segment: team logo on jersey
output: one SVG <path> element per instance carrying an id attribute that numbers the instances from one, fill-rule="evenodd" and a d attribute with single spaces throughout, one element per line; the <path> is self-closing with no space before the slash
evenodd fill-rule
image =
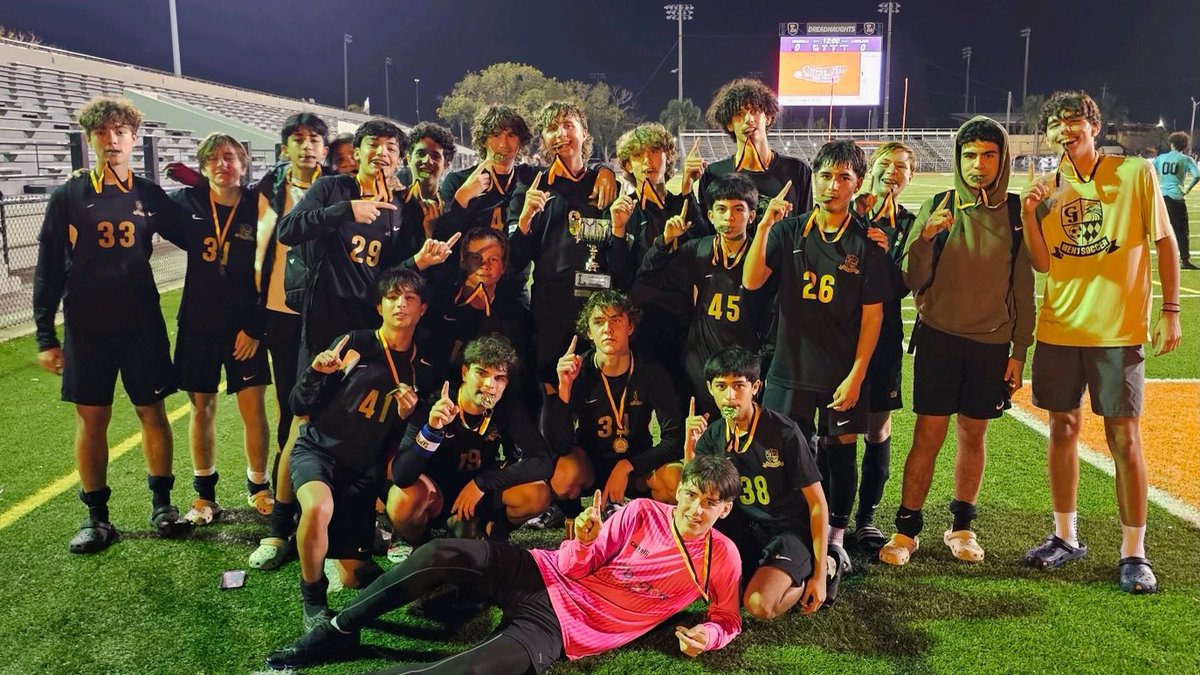
<path id="1" fill-rule="evenodd" d="M 843 263 L 837 267 L 840 270 L 852 274 L 861 274 L 859 267 L 859 258 L 855 255 L 851 254 L 847 254 Z"/>
<path id="2" fill-rule="evenodd" d="M 579 211 L 571 210 L 568 215 L 568 232 L 574 237 L 578 237 L 582 224 L 582 217 Z"/>
<path id="3" fill-rule="evenodd" d="M 638 391 L 634 390 L 632 397 L 629 403 L 631 407 L 632 406 L 642 406 L 644 403 L 639 397 Z"/>
<path id="4" fill-rule="evenodd" d="M 493 442 L 500 438 L 500 433 L 499 429 L 493 428 L 488 430 L 484 437 L 484 441 Z"/>
<path id="5" fill-rule="evenodd" d="M 765 451 L 765 460 L 762 464 L 763 468 L 780 468 L 784 466 L 780 458 L 780 453 L 778 449 L 770 448 Z"/>
<path id="6" fill-rule="evenodd" d="M 1060 219 L 1063 230 L 1071 242 L 1064 242 L 1054 247 L 1053 256 L 1060 259 L 1065 255 L 1084 257 L 1095 255 L 1104 252 L 1114 252 L 1118 247 L 1117 242 L 1102 235 L 1103 211 L 1101 201 L 1079 198 L 1060 207 Z"/>
<path id="7" fill-rule="evenodd" d="M 254 230 L 252 226 L 248 224 L 241 224 L 235 234 L 236 238 L 248 241 L 256 241 L 256 238 Z"/>
<path id="8" fill-rule="evenodd" d="M 143 206 L 141 200 L 135 200 L 134 208 L 131 214 L 140 217 L 145 217 L 145 213 L 143 211 Z"/>

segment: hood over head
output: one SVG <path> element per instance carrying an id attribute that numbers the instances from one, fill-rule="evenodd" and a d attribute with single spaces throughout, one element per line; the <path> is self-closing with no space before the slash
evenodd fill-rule
<path id="1" fill-rule="evenodd" d="M 1003 126 L 994 120 L 985 116 L 975 116 L 959 128 L 955 141 L 954 164 L 954 183 L 957 202 L 960 208 L 980 205 L 994 210 L 1005 206 L 1011 171 L 1007 133 Z M 985 138 L 979 138 L 978 131 L 983 131 L 985 136 L 1001 139 L 1000 148 L 1000 163 L 996 178 L 980 192 L 965 183 L 961 173 L 961 146 L 970 140 L 989 140 Z"/>

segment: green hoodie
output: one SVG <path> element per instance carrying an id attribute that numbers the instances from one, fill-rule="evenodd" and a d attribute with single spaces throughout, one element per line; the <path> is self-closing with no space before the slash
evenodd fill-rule
<path id="1" fill-rule="evenodd" d="M 956 141 L 954 185 L 957 204 L 955 219 L 933 275 L 934 240 L 919 236 L 935 207 L 932 198 L 923 204 L 913 224 L 913 234 L 907 240 L 901 267 L 906 285 L 913 290 L 921 321 L 940 331 L 986 344 L 1011 343 L 1010 358 L 1025 362 L 1028 348 L 1032 345 L 1035 322 L 1034 278 L 1028 252 L 1023 244 L 1019 248 L 1009 289 L 1012 235 L 1020 236 L 1020 231 L 1013 232 L 1008 221 L 1007 197 L 1010 169 L 1007 135 L 1001 125 L 986 117 L 977 116 L 966 124 L 982 120 L 995 126 L 1004 137 L 998 177 L 980 192 L 969 187 L 961 176 L 961 145 Z M 926 290 L 917 293 L 928 282 L 932 274 L 935 281 Z"/>

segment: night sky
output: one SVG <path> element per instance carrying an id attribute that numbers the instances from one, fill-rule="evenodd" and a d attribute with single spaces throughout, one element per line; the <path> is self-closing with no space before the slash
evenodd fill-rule
<path id="1" fill-rule="evenodd" d="M 501 61 L 525 62 L 556 78 L 588 80 L 598 77 L 635 92 L 636 113 L 653 120 L 675 93 L 675 22 L 666 20 L 661 2 L 559 0 L 391 0 L 178 0 L 182 67 L 184 75 L 340 106 L 343 98 L 342 34 L 349 31 L 350 99 L 360 102 L 369 95 L 373 112 L 384 112 L 384 59 L 391 55 L 391 113 L 412 122 L 415 107 L 413 78 L 420 78 L 421 117 L 433 118 L 439 99 L 467 72 Z M 904 77 L 909 78 L 908 126 L 951 126 L 947 113 L 962 109 L 965 64 L 960 49 L 972 45 L 971 86 L 978 112 L 1003 111 L 1006 89 L 1020 97 L 1024 46 L 1020 28 L 1032 27 L 1029 92 L 1047 94 L 1058 88 L 1085 88 L 1097 97 L 1105 82 L 1136 121 L 1155 122 L 1162 116 L 1168 128 L 1185 128 L 1192 110 L 1189 96 L 1200 98 L 1200 4 L 1194 0 L 1144 0 L 1132 3 L 1016 0 L 903 0 L 893 28 L 891 125 L 899 127 Z M 695 19 L 684 23 L 684 94 L 705 109 L 715 88 L 728 79 L 749 74 L 776 85 L 779 21 L 886 21 L 873 0 L 807 4 L 795 1 L 695 1 Z M 6 0 L 0 4 L 0 26 L 37 33 L 46 43 L 70 50 L 169 71 L 172 67 L 168 0 L 77 2 L 62 0 Z M 850 109 L 848 124 L 866 126 L 866 109 Z M 790 119 L 806 120 L 808 109 L 792 109 Z"/>

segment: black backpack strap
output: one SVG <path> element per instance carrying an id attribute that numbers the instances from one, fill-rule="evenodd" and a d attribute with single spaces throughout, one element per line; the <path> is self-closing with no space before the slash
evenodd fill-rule
<path id="1" fill-rule="evenodd" d="M 917 290 L 915 294 L 919 294 L 931 287 L 935 280 L 937 266 L 941 255 L 949 236 L 949 230 L 938 233 L 933 240 L 933 248 L 930 278 Z M 936 205 L 945 199 L 951 213 L 953 215 L 956 209 L 956 197 L 953 190 L 936 193 L 932 199 L 932 203 Z"/>

